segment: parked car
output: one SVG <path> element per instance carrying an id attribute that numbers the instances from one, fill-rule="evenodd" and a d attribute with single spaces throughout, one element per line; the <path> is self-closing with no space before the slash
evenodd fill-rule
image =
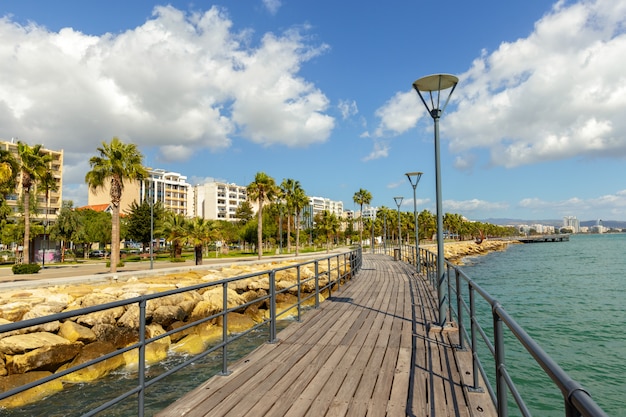
<path id="1" fill-rule="evenodd" d="M 94 251 L 90 251 L 89 256 L 91 258 L 104 258 L 108 256 L 109 254 L 109 253 L 103 250 L 92 250 Z"/>

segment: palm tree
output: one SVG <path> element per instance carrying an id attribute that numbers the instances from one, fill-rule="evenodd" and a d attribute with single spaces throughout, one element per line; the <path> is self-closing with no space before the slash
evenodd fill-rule
<path id="1" fill-rule="evenodd" d="M 44 225 L 44 241 L 46 238 L 46 229 L 48 225 L 49 199 L 50 192 L 58 192 L 58 184 L 56 179 L 51 170 L 47 169 L 43 175 L 40 180 L 40 184 L 44 191 L 46 204 L 45 216 Z M 49 237 L 46 244 L 43 249 L 43 258 L 42 265 L 45 265 L 45 258 L 47 246 L 49 243 Z"/>
<path id="2" fill-rule="evenodd" d="M 291 222 L 290 222 L 293 206 L 293 198 L 296 186 L 296 183 L 299 188 L 299 181 L 291 179 L 284 179 L 280 186 L 280 195 L 281 199 L 284 199 L 287 211 L 287 253 L 291 253 Z"/>
<path id="3" fill-rule="evenodd" d="M 187 236 L 188 228 L 186 220 L 183 215 L 168 211 L 166 214 L 165 220 L 161 223 L 161 228 L 156 232 L 161 235 L 168 241 L 171 242 L 172 248 L 172 258 L 180 258 L 182 254 L 182 247 L 183 239 Z"/>
<path id="4" fill-rule="evenodd" d="M 360 241 L 360 245 L 362 248 L 362 244 L 363 238 L 362 240 L 363 222 L 363 205 L 371 204 L 372 196 L 370 192 L 366 190 L 361 188 L 359 191 L 354 194 L 353 199 L 355 203 L 360 205 L 360 229 L 359 233 Z"/>
<path id="5" fill-rule="evenodd" d="M 6 206 L 6 196 L 15 192 L 17 181 L 17 177 L 19 170 L 19 165 L 17 160 L 13 156 L 11 152 L 0 148 L 0 221 L 4 221 L 9 214 L 9 210 Z"/>
<path id="6" fill-rule="evenodd" d="M 304 190 L 300 186 L 299 182 L 297 182 L 292 198 L 292 203 L 295 214 L 296 241 L 296 250 L 295 255 L 298 256 L 299 254 L 300 226 L 300 216 L 302 211 L 309 203 L 309 199 Z"/>
<path id="7" fill-rule="evenodd" d="M 204 247 L 211 239 L 215 233 L 215 227 L 214 222 L 200 217 L 196 217 L 190 221 L 186 222 L 186 230 L 188 242 L 194 246 L 195 260 L 195 265 L 202 265 L 202 255 Z"/>
<path id="8" fill-rule="evenodd" d="M 337 234 L 340 225 L 339 220 L 334 213 L 324 210 L 321 214 L 317 216 L 316 222 L 316 226 L 320 232 L 326 236 L 327 250 L 328 254 L 330 247 L 331 238 Z"/>
<path id="9" fill-rule="evenodd" d="M 52 156 L 41 151 L 42 145 L 36 145 L 32 147 L 22 142 L 18 142 L 18 152 L 21 175 L 21 183 L 23 196 L 24 214 L 24 227 L 23 262 L 26 264 L 30 263 L 30 194 L 31 188 L 37 184 L 49 169 L 49 164 L 52 160 Z"/>
<path id="10" fill-rule="evenodd" d="M 85 175 L 85 181 L 93 191 L 110 186 L 109 192 L 111 201 L 112 211 L 110 271 L 116 273 L 120 255 L 120 201 L 122 196 L 125 180 L 141 180 L 148 174 L 142 164 L 143 156 L 135 144 L 125 144 L 115 136 L 110 143 L 102 142 L 102 146 L 98 148 L 99 156 L 91 157 L 89 162 L 92 169 Z"/>
<path id="11" fill-rule="evenodd" d="M 262 217 L 263 205 L 265 201 L 271 202 L 277 194 L 277 187 L 274 179 L 263 172 L 258 172 L 255 176 L 254 181 L 247 186 L 247 190 L 248 198 L 257 201 L 258 207 L 257 216 L 258 220 L 257 229 L 257 243 L 258 259 L 262 258 L 263 249 L 262 244 Z"/>

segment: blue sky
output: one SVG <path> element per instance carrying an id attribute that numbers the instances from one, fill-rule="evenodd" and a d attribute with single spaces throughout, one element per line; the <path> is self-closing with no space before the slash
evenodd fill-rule
<path id="1" fill-rule="evenodd" d="M 164 4 L 157 1 L 1 0 L 0 5 L 0 139 L 16 138 L 66 152 L 63 197 L 81 206 L 88 201 L 84 177 L 98 145 L 115 137 L 138 144 L 149 166 L 180 172 L 194 184 L 210 177 L 246 186 L 262 170 L 280 182 L 285 178 L 298 179 L 308 194 L 343 201 L 345 209 L 354 209 L 353 194 L 362 187 L 373 193 L 372 205 L 396 208 L 393 196 L 404 196 L 403 210 L 413 211 L 412 190 L 404 172 L 423 171 L 417 191 L 418 208 L 435 211 L 433 123 L 411 85 L 417 78 L 434 73 L 453 73 L 461 79 L 441 120 L 443 210 L 478 220 L 493 218 L 558 219 L 571 214 L 582 220 L 626 220 L 626 74 L 622 60 L 626 53 L 626 3 L 620 0 L 574 1 L 477 1 L 420 2 L 393 0 L 382 2 L 304 0 L 172 1 Z"/>

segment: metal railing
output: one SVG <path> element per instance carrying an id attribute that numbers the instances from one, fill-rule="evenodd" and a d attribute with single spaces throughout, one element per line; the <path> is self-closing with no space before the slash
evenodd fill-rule
<path id="1" fill-rule="evenodd" d="M 444 278 L 447 282 L 447 293 L 444 298 L 447 307 L 448 320 L 456 320 L 459 331 L 459 349 L 471 348 L 473 372 L 473 386 L 469 389 L 479 389 L 479 371 L 500 417 L 508 417 L 509 393 L 522 416 L 528 417 L 532 416 L 505 363 L 506 352 L 505 337 L 507 333 L 511 334 L 542 369 L 560 391 L 564 402 L 564 416 L 569 417 L 609 417 L 580 384 L 571 378 L 507 312 L 500 303 L 463 272 L 461 268 L 446 260 Z M 403 245 L 399 248 L 395 245 L 394 257 L 414 265 L 417 259 L 421 260 L 419 267 L 433 288 L 437 289 L 437 254 L 424 248 L 419 248 L 419 257 L 415 250 L 415 246 Z M 477 305 L 481 298 L 486 304 L 491 315 L 490 320 L 493 324 L 491 329 L 483 329 L 479 321 L 480 312 Z M 484 350 L 488 350 L 495 371 L 489 375 L 479 357 L 481 343 Z M 386 251 L 375 249 L 378 253 L 389 253 L 389 244 Z M 490 375 L 495 384 L 495 389 L 490 382 Z"/>
<path id="2" fill-rule="evenodd" d="M 0 326 L 0 334 L 15 331 L 56 321 L 61 321 L 88 314 L 118 307 L 139 306 L 138 342 L 119 349 L 84 363 L 62 370 L 33 382 L 0 393 L 0 400 L 4 399 L 94 365 L 133 350 L 138 349 L 137 370 L 137 383 L 135 387 L 100 405 L 84 413 L 83 416 L 93 416 L 135 395 L 137 396 L 138 416 L 143 417 L 145 405 L 145 392 L 147 388 L 214 352 L 220 353 L 222 357 L 221 375 L 229 375 L 229 345 L 264 326 L 269 328 L 268 343 L 274 343 L 277 339 L 277 321 L 285 318 L 288 313 L 296 307 L 299 322 L 304 306 L 313 304 L 315 308 L 319 307 L 321 295 L 328 297 L 362 268 L 362 255 L 361 248 L 350 251 L 273 269 L 260 271 L 178 289 L 150 294 L 95 306 L 17 322 Z M 146 307 L 147 303 L 161 298 L 192 291 L 205 290 L 215 287 L 222 287 L 223 303 L 221 311 L 150 338 L 146 338 L 146 326 L 147 322 Z M 177 365 L 146 381 L 146 347 L 159 340 L 215 319 L 222 320 L 222 336 L 220 341 L 201 353 L 190 357 Z M 269 287 L 267 294 L 240 305 L 228 307 L 228 288 L 242 279 L 268 277 Z M 249 329 L 238 334 L 228 334 L 228 313 L 242 311 L 250 305 L 266 302 L 269 306 L 269 316 Z M 295 270 L 296 280 L 294 284 L 286 287 L 277 287 L 277 276 L 287 270 Z M 297 302 L 277 311 L 277 295 L 297 292 Z M 304 268 L 313 269 L 315 274 L 303 278 L 300 273 Z M 304 286 L 315 289 L 307 294 L 303 290 Z"/>

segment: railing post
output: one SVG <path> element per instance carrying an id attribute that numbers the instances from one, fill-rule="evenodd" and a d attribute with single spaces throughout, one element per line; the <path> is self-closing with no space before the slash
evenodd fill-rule
<path id="1" fill-rule="evenodd" d="M 297 266 L 297 296 L 298 316 L 297 321 L 300 322 L 301 320 L 301 266 L 299 263 Z"/>
<path id="2" fill-rule="evenodd" d="M 463 318 L 463 310 L 462 289 L 460 275 L 460 271 L 455 267 L 455 280 L 456 284 L 457 304 L 457 314 L 459 341 L 459 350 L 465 350 L 464 344 L 464 338 L 465 332 Z"/>
<path id="3" fill-rule="evenodd" d="M 452 285 L 453 285 L 450 279 L 449 280 L 450 274 L 450 264 L 449 264 L 444 261 L 445 266 L 446 265 L 445 269 L 446 271 L 445 276 L 447 277 L 446 281 L 447 293 L 447 301 L 448 299 L 447 306 L 447 313 L 448 321 L 451 321 L 453 319 L 452 310 Z"/>
<path id="4" fill-rule="evenodd" d="M 228 357 L 227 353 L 228 329 L 228 320 L 227 316 L 228 304 L 228 287 L 227 282 L 222 283 L 223 293 L 222 320 L 222 368 L 221 375 L 228 375 Z"/>
<path id="5" fill-rule="evenodd" d="M 479 371 L 479 361 L 477 349 L 477 339 L 478 327 L 476 315 L 475 300 L 475 291 L 472 286 L 468 282 L 468 286 L 470 309 L 470 324 L 472 361 L 473 369 L 472 371 L 473 375 L 473 387 L 475 390 L 480 389 L 479 384 L 479 379 L 478 375 Z"/>
<path id="6" fill-rule="evenodd" d="M 144 417 L 145 399 L 145 342 L 146 320 L 146 300 L 141 300 L 139 303 L 139 342 L 140 342 L 138 358 L 138 382 L 140 389 L 138 393 L 138 417 Z"/>
<path id="7" fill-rule="evenodd" d="M 319 308 L 319 302 L 320 304 L 319 297 L 319 291 L 320 293 L 319 284 L 319 261 L 315 259 L 315 269 L 314 267 L 315 275 L 315 309 Z"/>
<path id="8" fill-rule="evenodd" d="M 332 297 L 332 284 L 331 269 L 331 265 L 330 258 L 327 258 L 327 276 L 328 294 L 328 298 Z"/>
<path id="9" fill-rule="evenodd" d="M 276 338 L 277 333 L 276 326 L 277 316 L 276 297 L 276 293 L 275 270 L 271 270 L 269 274 L 270 290 L 270 343 L 275 343 L 277 339 Z"/>
<path id="10" fill-rule="evenodd" d="M 498 309 L 502 307 L 497 301 L 492 305 L 495 355 L 497 403 L 498 417 L 508 417 L 507 394 L 507 384 L 503 371 L 505 367 L 505 353 L 503 327 L 502 321 L 498 314 Z"/>

